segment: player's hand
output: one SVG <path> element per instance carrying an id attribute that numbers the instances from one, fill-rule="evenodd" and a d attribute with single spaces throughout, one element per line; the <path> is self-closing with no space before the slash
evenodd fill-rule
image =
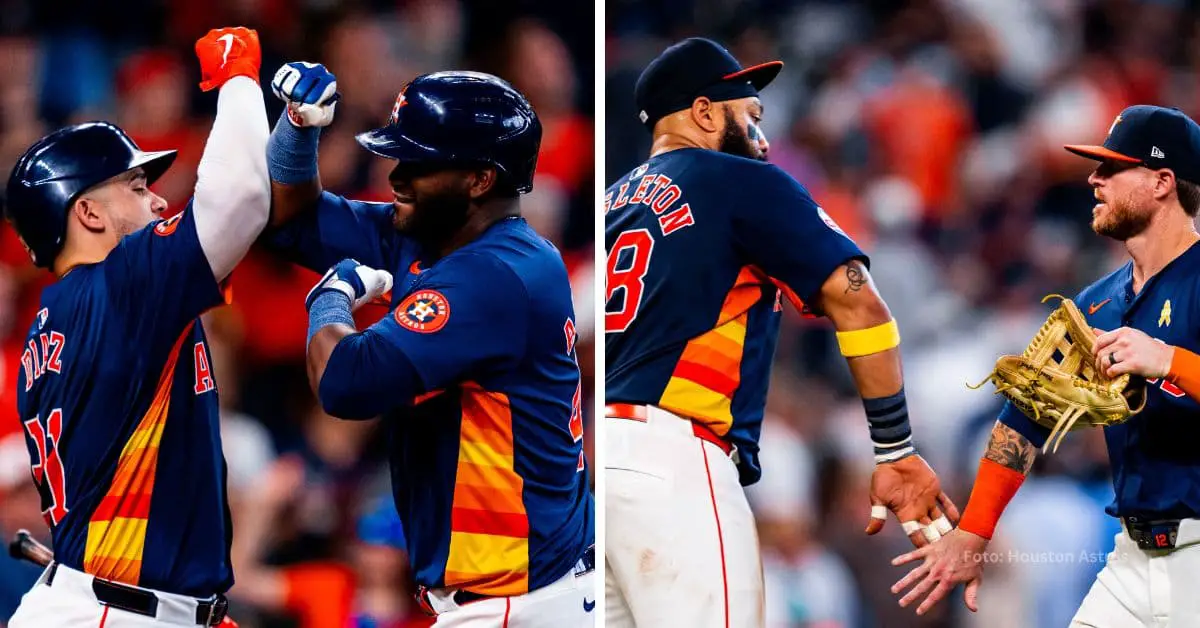
<path id="1" fill-rule="evenodd" d="M 239 628 L 239 626 L 233 619 L 226 615 L 219 626 L 219 628 Z"/>
<path id="2" fill-rule="evenodd" d="M 392 276 L 388 271 L 374 269 L 359 263 L 352 259 L 345 259 L 330 269 L 312 289 L 308 294 L 305 305 L 308 310 L 318 295 L 331 291 L 338 291 L 350 298 L 352 311 L 390 290 L 393 282 Z"/>
<path id="3" fill-rule="evenodd" d="M 917 609 L 917 615 L 922 615 L 942 599 L 959 583 L 966 583 L 963 600 L 970 611 L 978 612 L 977 596 L 982 577 L 983 555 L 989 540 L 960 529 L 954 529 L 940 540 L 893 559 L 891 565 L 898 566 L 923 558 L 923 563 L 910 571 L 906 576 L 892 586 L 891 593 L 897 594 L 916 583 L 916 585 L 898 601 L 901 607 L 905 607 L 924 595 L 925 599 Z"/>
<path id="4" fill-rule="evenodd" d="M 1121 327 L 1112 331 L 1092 330 L 1097 336 L 1093 351 L 1096 364 L 1102 367 L 1106 376 L 1111 378 L 1127 373 L 1141 376 L 1151 379 L 1165 377 L 1169 371 L 1175 348 L 1151 337 L 1142 331 L 1126 327 Z"/>
<path id="5" fill-rule="evenodd" d="M 322 65 L 302 61 L 287 63 L 279 68 L 270 85 L 275 96 L 287 103 L 287 119 L 296 127 L 324 127 L 329 125 L 334 117 L 336 103 L 338 98 L 336 77 Z"/>
<path id="6" fill-rule="evenodd" d="M 256 30 L 241 27 L 212 29 L 195 43 L 195 49 L 201 68 L 201 90 L 206 91 L 218 88 L 235 76 L 246 76 L 258 83 L 261 60 L 261 50 Z"/>
<path id="7" fill-rule="evenodd" d="M 952 529 L 952 523 L 957 523 L 959 516 L 958 508 L 941 489 L 937 475 L 919 455 L 913 455 L 894 462 L 877 464 L 872 476 L 870 489 L 871 519 L 865 531 L 869 535 L 874 535 L 883 528 L 888 510 L 894 512 L 901 524 L 903 529 L 915 546 L 921 547 L 940 538 Z"/>

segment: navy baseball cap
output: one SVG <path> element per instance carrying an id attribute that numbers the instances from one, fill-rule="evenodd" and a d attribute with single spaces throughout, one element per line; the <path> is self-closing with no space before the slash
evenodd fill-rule
<path id="1" fill-rule="evenodd" d="M 1171 169 L 1178 179 L 1200 184 L 1200 125 L 1179 110 L 1148 105 L 1136 105 L 1127 108 L 1118 115 L 1111 127 L 1103 145 L 1065 145 L 1065 149 L 1081 156 L 1100 161 L 1111 160 L 1141 165 L 1153 169 Z"/>
<path id="2" fill-rule="evenodd" d="M 635 88 L 635 100 L 640 120 L 651 130 L 658 120 L 667 115 L 691 107 L 696 98 L 704 96 L 716 102 L 755 96 L 778 75 L 783 66 L 783 61 L 772 61 L 745 68 L 722 46 L 711 40 L 703 38 L 689 38 L 667 48 L 642 71 Z"/>

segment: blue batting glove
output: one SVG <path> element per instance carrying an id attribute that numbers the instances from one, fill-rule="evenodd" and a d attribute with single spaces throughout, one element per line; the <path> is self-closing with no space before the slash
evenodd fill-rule
<path id="1" fill-rule="evenodd" d="M 306 309 L 310 309 L 315 299 L 321 294 L 332 291 L 342 292 L 350 299 L 352 311 L 390 290 L 392 286 L 393 278 L 389 272 L 368 267 L 352 259 L 344 259 L 327 271 L 318 283 L 308 293 L 305 304 Z"/>
<path id="2" fill-rule="evenodd" d="M 336 77 L 321 64 L 300 61 L 284 64 L 276 73 L 271 83 L 272 92 L 287 104 L 288 119 L 295 127 L 327 127 L 333 119 L 338 98 Z"/>

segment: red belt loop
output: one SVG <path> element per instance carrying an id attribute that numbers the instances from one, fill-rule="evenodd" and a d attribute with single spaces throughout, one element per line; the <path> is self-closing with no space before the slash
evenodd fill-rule
<path id="1" fill-rule="evenodd" d="M 433 607 L 430 598 L 429 589 L 424 586 L 418 586 L 415 597 L 419 608 L 429 616 L 434 617 L 439 615 Z"/>
<path id="2" fill-rule="evenodd" d="M 619 403 L 605 405 L 605 417 L 610 418 L 615 418 L 645 422 L 649 419 L 647 406 Z M 716 445 L 728 456 L 732 454 L 733 446 L 720 437 L 709 427 L 695 420 L 689 420 L 692 426 L 692 432 L 696 437 Z"/>
<path id="3" fill-rule="evenodd" d="M 721 438 L 707 426 L 692 420 L 692 430 L 694 435 L 701 439 L 716 445 L 728 456 L 732 454 L 733 447 Z"/>
<path id="4" fill-rule="evenodd" d="M 647 422 L 648 418 L 647 406 L 619 403 L 605 405 L 605 416 L 608 418 L 617 418 L 637 421 L 642 422 Z"/>

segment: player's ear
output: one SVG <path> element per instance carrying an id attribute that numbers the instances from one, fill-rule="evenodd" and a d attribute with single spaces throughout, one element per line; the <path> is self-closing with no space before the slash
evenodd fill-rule
<path id="1" fill-rule="evenodd" d="M 468 174 L 468 181 L 470 185 L 469 192 L 471 200 L 477 200 L 483 197 L 495 187 L 498 179 L 498 173 L 494 166 L 482 169 L 473 171 Z"/>
<path id="2" fill-rule="evenodd" d="M 708 133 L 716 133 L 720 131 L 721 127 L 718 118 L 716 105 L 708 97 L 702 96 L 695 99 L 692 104 L 691 113 L 693 122 L 703 130 Z"/>
<path id="3" fill-rule="evenodd" d="M 1173 172 L 1168 169 L 1157 170 L 1153 190 L 1155 200 L 1162 200 L 1168 197 L 1172 190 L 1177 190 L 1177 181 Z"/>
<path id="4" fill-rule="evenodd" d="M 72 213 L 81 225 L 91 232 L 102 232 L 105 228 L 105 223 L 101 213 L 101 204 L 93 197 L 86 194 L 79 197 L 73 204 L 72 209 Z"/>

